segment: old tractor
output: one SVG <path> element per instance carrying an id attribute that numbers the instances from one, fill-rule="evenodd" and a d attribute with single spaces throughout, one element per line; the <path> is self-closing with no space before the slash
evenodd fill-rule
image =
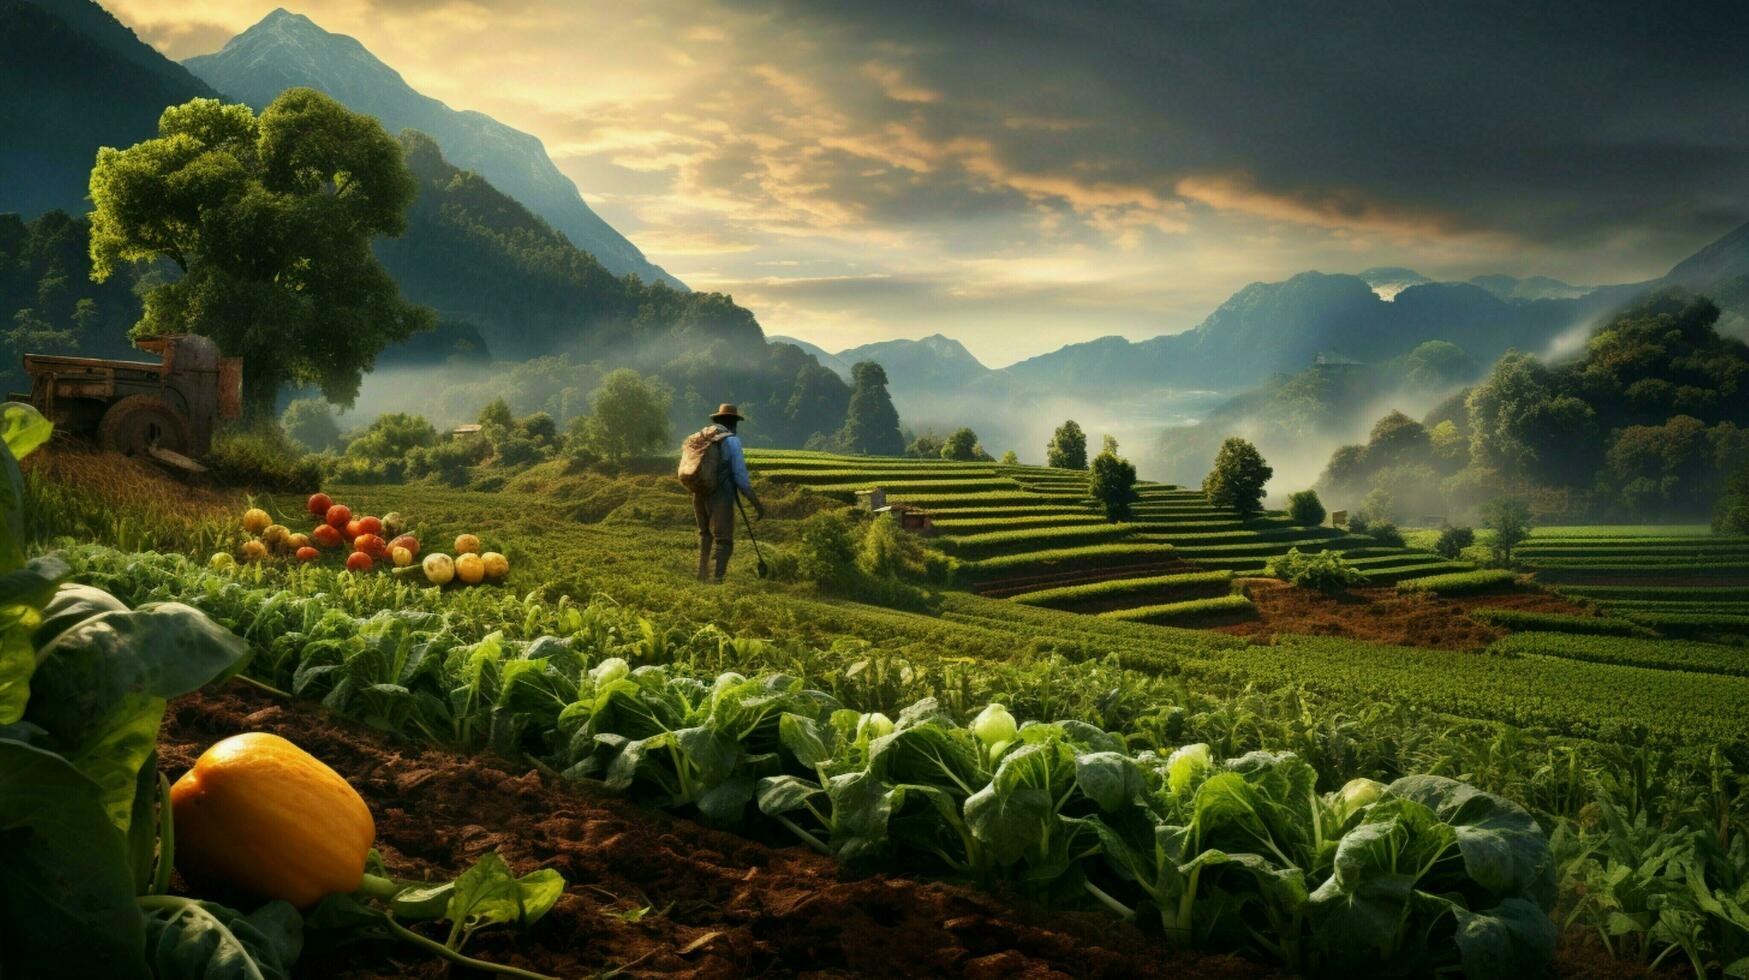
<path id="1" fill-rule="evenodd" d="M 100 447 L 132 456 L 149 456 L 176 466 L 208 455 L 219 419 L 237 419 L 241 413 L 242 360 L 223 357 L 209 338 L 193 335 L 177 335 L 138 340 L 137 348 L 160 356 L 159 363 L 27 353 L 22 360 L 31 382 L 30 402 L 56 425 L 57 432 L 93 437 Z"/>

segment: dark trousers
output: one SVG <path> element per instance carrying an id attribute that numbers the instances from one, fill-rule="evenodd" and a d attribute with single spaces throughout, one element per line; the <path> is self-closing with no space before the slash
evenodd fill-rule
<path id="1" fill-rule="evenodd" d="M 698 579 L 702 582 L 712 582 L 711 565 L 714 550 L 714 581 L 721 582 L 724 578 L 734 545 L 733 540 L 737 490 L 732 483 L 725 483 L 710 495 L 693 494 L 695 516 L 699 535 Z"/>

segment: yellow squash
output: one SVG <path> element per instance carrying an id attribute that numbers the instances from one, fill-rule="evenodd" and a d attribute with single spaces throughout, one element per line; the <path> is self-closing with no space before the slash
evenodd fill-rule
<path id="1" fill-rule="evenodd" d="M 336 771 L 283 737 L 254 731 L 228 738 L 210 747 L 171 789 L 176 834 L 176 867 L 190 880 L 220 882 L 260 897 L 285 899 L 303 910 L 329 894 L 357 891 L 376 831 L 368 805 Z"/>

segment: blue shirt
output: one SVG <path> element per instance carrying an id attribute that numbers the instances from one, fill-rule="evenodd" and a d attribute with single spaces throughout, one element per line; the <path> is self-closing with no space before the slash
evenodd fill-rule
<path id="1" fill-rule="evenodd" d="M 722 453 L 730 468 L 735 486 L 750 499 L 753 495 L 750 478 L 741 443 L 736 435 L 731 434 L 719 443 Z M 728 429 L 720 424 L 716 428 Z"/>

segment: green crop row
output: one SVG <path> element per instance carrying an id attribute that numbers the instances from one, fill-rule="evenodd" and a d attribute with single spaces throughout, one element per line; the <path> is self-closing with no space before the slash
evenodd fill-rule
<path id="1" fill-rule="evenodd" d="M 1368 645 L 1337 638 L 1283 636 L 1275 644 L 1247 649 L 1242 660 L 1230 662 L 1230 676 L 1260 684 L 1298 685 L 1345 699 L 1370 698 L 1412 712 L 1496 721 L 1535 732 L 1616 741 L 1646 738 L 1671 746 L 1740 743 L 1749 735 L 1749 716 L 1741 708 L 1749 702 L 1749 679 L 1611 664 L 1588 664 L 1542 657 L 1519 657 Z M 1627 638 L 1567 637 L 1627 644 Z"/>
<path id="2" fill-rule="evenodd" d="M 1089 511 L 1077 514 L 1054 514 L 1019 516 L 996 516 L 980 518 L 967 518 L 957 515 L 945 516 L 939 515 L 934 518 L 934 527 L 938 534 L 954 536 L 971 536 L 997 532 L 1047 528 L 1110 524 L 1104 517 Z"/>
<path id="3" fill-rule="evenodd" d="M 1104 523 L 1086 526 L 1026 528 L 977 534 L 960 537 L 935 538 L 934 545 L 946 553 L 966 560 L 975 560 L 1022 551 L 1032 551 L 1109 542 L 1126 537 L 1134 532 L 1130 525 Z"/>
<path id="4" fill-rule="evenodd" d="M 1228 595 L 1097 613 L 1098 618 L 1157 624 L 1166 624 L 1190 622 L 1216 616 L 1231 616 L 1255 612 L 1255 607 L 1248 597 L 1241 595 Z"/>
<path id="5" fill-rule="evenodd" d="M 1526 566 L 1542 568 L 1575 568 L 1678 569 L 1691 568 L 1749 570 L 1749 557 L 1734 559 L 1727 557 L 1716 558 L 1709 555 L 1680 555 L 1610 556 L 1542 558 L 1531 557 L 1523 562 Z"/>
<path id="6" fill-rule="evenodd" d="M 1741 647 L 1667 639 L 1646 639 L 1611 636 L 1581 635 L 1565 632 L 1524 632 L 1510 635 L 1497 642 L 1492 649 L 1502 653 L 1538 656 L 1641 668 L 1749 677 L 1749 657 Z"/>
<path id="7" fill-rule="evenodd" d="M 1166 545 L 1142 542 L 1117 543 L 1058 548 L 966 561 L 959 566 L 958 574 L 965 581 L 974 582 L 1027 571 L 1061 571 L 1100 566 L 1126 560 L 1158 559 L 1165 560 L 1174 554 L 1173 549 Z"/>
<path id="8" fill-rule="evenodd" d="M 1739 635 L 1749 635 L 1749 615 L 1709 612 L 1649 612 L 1636 610 L 1623 613 L 1636 623 L 1653 628 L 1662 634 L 1684 636 L 1724 634 Z"/>
<path id="9" fill-rule="evenodd" d="M 1125 579 L 1121 579 L 1039 590 L 1010 597 L 1011 601 L 1032 605 L 1061 608 L 1092 600 L 1201 591 L 1227 591 L 1233 578 L 1230 571 L 1208 571 Z"/>
<path id="10" fill-rule="evenodd" d="M 1513 587 L 1516 577 L 1512 572 L 1504 570 L 1475 570 L 1470 571 L 1416 578 L 1398 582 L 1396 587 L 1399 592 L 1428 592 L 1439 595 L 1461 595 L 1495 591 Z"/>
<path id="11" fill-rule="evenodd" d="M 1616 599 L 1652 599 L 1721 600 L 1740 601 L 1749 600 L 1749 586 L 1686 586 L 1626 585 L 1563 585 L 1559 590 L 1562 594 L 1603 600 Z"/>
<path id="12" fill-rule="evenodd" d="M 1694 525 L 1596 525 L 1538 526 L 1532 530 L 1532 539 L 1582 537 L 1703 537 L 1710 536 L 1711 530 L 1706 524 Z"/>
<path id="13" fill-rule="evenodd" d="M 1479 622 L 1519 632 L 1537 631 L 1541 632 L 1617 636 L 1648 636 L 1648 631 L 1627 620 L 1605 617 L 1535 612 L 1507 609 L 1480 608 L 1471 610 L 1468 615 Z"/>

